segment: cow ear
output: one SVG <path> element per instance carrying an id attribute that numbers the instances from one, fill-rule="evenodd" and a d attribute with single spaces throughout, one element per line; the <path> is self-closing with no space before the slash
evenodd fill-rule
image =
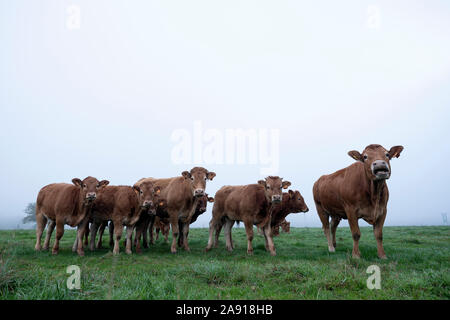
<path id="1" fill-rule="evenodd" d="M 183 170 L 182 175 L 185 179 L 187 179 L 191 178 L 191 176 L 190 172 L 186 171 L 184 171 Z"/>
<path id="2" fill-rule="evenodd" d="M 154 186 L 154 193 L 157 195 L 159 195 L 161 191 L 161 190 L 160 186 L 156 186 L 155 188 Z"/>
<path id="3" fill-rule="evenodd" d="M 140 187 L 138 185 L 134 185 L 133 188 L 134 191 L 138 194 L 140 191 Z"/>
<path id="4" fill-rule="evenodd" d="M 287 191 L 289 192 L 289 196 L 291 200 L 294 196 L 294 192 L 291 190 Z"/>
<path id="5" fill-rule="evenodd" d="M 291 184 L 291 182 L 287 181 L 283 181 L 282 183 L 282 187 L 283 189 L 287 189 Z"/>
<path id="6" fill-rule="evenodd" d="M 107 180 L 103 180 L 99 182 L 99 187 L 106 187 L 109 183 L 109 181 Z"/>
<path id="7" fill-rule="evenodd" d="M 208 197 L 208 202 L 214 202 L 214 198 L 212 197 Z"/>
<path id="8" fill-rule="evenodd" d="M 259 184 L 265 187 L 266 185 L 266 181 L 264 180 L 259 180 L 258 183 Z"/>
<path id="9" fill-rule="evenodd" d="M 403 146 L 393 146 L 388 153 L 389 157 L 389 159 L 395 158 L 399 158 L 400 155 L 404 148 Z"/>
<path id="10" fill-rule="evenodd" d="M 365 162 L 363 160 L 363 159 L 362 155 L 357 151 L 353 150 L 354 151 L 350 151 L 349 150 L 348 155 L 357 161 Z"/>
<path id="11" fill-rule="evenodd" d="M 72 178 L 72 183 L 76 186 L 81 187 L 82 185 L 82 181 L 78 178 L 74 178 L 73 180 Z"/>
<path id="12" fill-rule="evenodd" d="M 216 175 L 216 173 L 212 172 L 208 172 L 207 177 L 209 180 L 213 180 L 213 179 Z"/>

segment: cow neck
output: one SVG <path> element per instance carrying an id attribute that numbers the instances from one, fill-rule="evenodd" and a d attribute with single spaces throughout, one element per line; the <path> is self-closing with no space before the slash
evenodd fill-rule
<path id="1" fill-rule="evenodd" d="M 266 224 L 271 222 L 272 218 L 272 216 L 275 206 L 270 202 L 265 204 L 269 207 L 266 207 L 267 209 L 268 214 L 267 215 L 263 220 L 262 222 L 257 225 L 257 226 L 261 228 L 265 226 Z"/>
<path id="2" fill-rule="evenodd" d="M 79 192 L 79 199 L 74 210 L 76 216 L 80 215 L 85 211 L 87 212 L 92 206 L 92 201 L 90 204 L 86 204 L 86 201 L 83 199 L 82 194 L 83 193 Z"/>
<path id="3" fill-rule="evenodd" d="M 384 189 L 385 191 L 386 185 L 386 181 L 384 180 L 379 180 L 375 181 L 371 179 L 369 180 L 369 189 L 370 203 L 373 208 L 373 217 L 374 221 L 376 220 L 376 216 L 381 203 L 383 199 Z"/>

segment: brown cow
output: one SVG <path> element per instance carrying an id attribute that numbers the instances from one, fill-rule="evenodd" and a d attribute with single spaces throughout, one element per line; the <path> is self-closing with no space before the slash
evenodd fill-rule
<path id="1" fill-rule="evenodd" d="M 183 245 L 186 251 L 190 251 L 187 240 L 190 222 L 195 212 L 197 205 L 198 199 L 205 194 L 206 183 L 207 179 L 212 180 L 217 175 L 213 172 L 210 172 L 204 168 L 200 167 L 195 167 L 188 171 L 182 172 L 182 176 L 165 179 L 157 179 L 151 178 L 141 179 L 138 183 L 147 180 L 154 181 L 155 185 L 161 187 L 161 197 L 167 201 L 167 212 L 172 229 L 173 240 L 172 238 L 171 252 L 176 253 L 177 238 L 179 233 L 179 222 L 183 223 Z"/>
<path id="2" fill-rule="evenodd" d="M 48 219 L 49 221 L 46 238 L 44 245 L 44 249 L 48 249 L 51 235 L 56 225 L 56 238 L 52 253 L 57 254 L 59 250 L 59 242 L 64 233 L 64 225 L 67 224 L 73 227 L 78 226 L 77 234 L 78 244 L 77 251 L 80 256 L 84 255 L 82 243 L 83 231 L 88 221 L 88 215 L 94 201 L 102 192 L 109 182 L 106 180 L 99 181 L 95 178 L 89 176 L 82 181 L 77 178 L 72 179 L 73 185 L 64 183 L 51 184 L 44 187 L 39 192 L 36 203 L 36 241 L 35 250 L 41 250 L 41 237 Z"/>
<path id="3" fill-rule="evenodd" d="M 170 222 L 168 219 L 162 218 L 158 217 L 155 217 L 154 227 L 156 235 L 154 240 L 158 240 L 160 230 L 164 238 L 164 242 L 168 243 L 168 239 L 170 228 Z M 150 239 L 151 243 L 154 243 L 153 236 L 153 230 L 154 229 L 150 230 Z"/>
<path id="4" fill-rule="evenodd" d="M 283 198 L 281 203 L 274 206 L 272 213 L 271 224 L 273 235 L 279 235 L 279 228 L 285 220 L 286 216 L 292 213 L 296 213 L 303 212 L 305 213 L 309 211 L 309 209 L 304 201 L 304 199 L 298 190 L 294 191 L 290 190 L 283 194 Z"/>
<path id="5" fill-rule="evenodd" d="M 197 219 L 199 215 L 203 214 L 206 210 L 208 202 L 214 202 L 214 198 L 208 196 L 208 194 L 205 194 L 205 195 L 199 198 L 195 212 L 190 222 L 190 224 L 194 223 Z M 179 247 L 183 246 L 183 232 L 182 234 L 183 227 L 183 223 L 180 222 L 179 226 L 180 232 L 178 239 L 178 245 Z"/>
<path id="6" fill-rule="evenodd" d="M 119 254 L 119 242 L 123 232 L 123 227 L 127 226 L 126 239 L 126 253 L 131 255 L 131 238 L 133 229 L 141 214 L 149 214 L 154 208 L 154 201 L 156 196 L 159 192 L 160 188 L 154 186 L 152 182 L 147 181 L 142 183 L 138 186 L 107 186 L 95 201 L 92 210 L 91 217 L 93 221 L 93 227 L 91 227 L 90 241 L 90 249 L 94 251 L 95 236 L 99 226 L 104 222 L 109 220 L 113 222 L 114 230 L 114 245 L 113 254 Z"/>
<path id="7" fill-rule="evenodd" d="M 280 225 L 283 232 L 288 233 L 290 233 L 290 222 L 285 219 Z"/>
<path id="8" fill-rule="evenodd" d="M 358 224 L 360 217 L 373 226 L 374 234 L 377 241 L 378 256 L 382 259 L 386 258 L 382 243 L 382 230 L 387 211 L 387 205 L 389 194 L 386 181 L 391 175 L 390 159 L 399 157 L 404 147 L 400 146 L 392 147 L 389 151 L 379 145 L 372 144 L 366 147 L 362 154 L 357 151 L 351 151 L 347 153 L 357 162 L 348 167 L 329 175 L 324 175 L 314 184 L 313 191 L 317 211 L 323 225 L 324 232 L 327 238 L 329 251 L 335 253 L 336 241 L 336 229 L 341 219 L 348 219 L 354 242 L 352 254 L 353 258 L 360 258 L 360 253 L 358 244 L 360 237 L 360 230 Z M 329 219 L 331 215 L 331 235 L 330 232 Z"/>
<path id="9" fill-rule="evenodd" d="M 143 237 L 143 247 L 148 249 L 148 242 L 147 235 L 149 226 L 153 226 L 155 219 L 159 216 L 163 216 L 168 217 L 165 210 L 166 206 L 166 201 L 158 197 L 155 201 L 155 210 L 148 215 L 141 215 L 141 216 L 135 226 L 135 230 L 136 230 L 135 234 L 134 245 L 137 253 L 141 253 L 141 237 Z M 152 238 L 151 243 L 153 244 Z M 151 183 L 154 183 L 149 180 Z"/>
<path id="10" fill-rule="evenodd" d="M 224 224 L 227 250 L 232 251 L 233 247 L 231 233 L 231 229 L 235 221 L 243 221 L 246 229 L 248 244 L 247 251 L 249 255 L 253 253 L 252 241 L 253 239 L 253 224 L 262 227 L 267 244 L 266 248 L 270 251 L 271 255 L 276 255 L 270 227 L 272 205 L 281 202 L 282 198 L 282 189 L 288 188 L 291 183 L 288 181 L 282 181 L 282 177 L 270 176 L 263 180 L 258 181 L 258 184 L 253 184 L 241 186 L 223 186 L 215 195 L 214 204 L 212 212 L 212 218 L 210 222 L 209 233 L 209 240 L 206 249 L 207 251 L 211 249 L 213 245 L 213 231 L 220 231 L 220 227 Z"/>

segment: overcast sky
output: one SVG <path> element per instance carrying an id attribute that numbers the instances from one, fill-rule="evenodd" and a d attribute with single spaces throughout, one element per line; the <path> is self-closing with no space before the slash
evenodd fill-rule
<path id="1" fill-rule="evenodd" d="M 388 149 L 397 144 L 405 147 L 400 158 L 392 160 L 393 175 L 389 181 L 390 195 L 386 225 L 442 225 L 442 213 L 450 212 L 449 168 L 450 106 L 450 1 L 193 1 L 87 1 L 82 0 L 58 1 L 0 0 L 0 177 L 0 228 L 15 228 L 27 203 L 35 201 L 40 188 L 52 182 L 67 182 L 90 175 L 118 184 L 131 185 L 142 177 L 172 177 L 199 164 L 216 173 L 217 177 L 206 185 L 211 196 L 223 185 L 254 183 L 263 177 L 260 163 L 178 163 L 171 157 L 175 146 L 174 132 L 194 133 L 195 124 L 200 123 L 203 129 L 220 134 L 235 129 L 273 130 L 279 133 L 278 173 L 303 194 L 310 209 L 309 213 L 288 216 L 293 226 L 321 226 L 312 198 L 312 185 L 321 175 L 333 172 L 354 163 L 346 152 L 377 143 Z M 211 217 L 211 207 L 193 226 L 206 227 Z"/>

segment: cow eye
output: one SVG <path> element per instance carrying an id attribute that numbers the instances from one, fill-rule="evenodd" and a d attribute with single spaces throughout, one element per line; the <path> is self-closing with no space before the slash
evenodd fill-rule
<path id="1" fill-rule="evenodd" d="M 204 179 L 206 182 L 207 178 L 206 175 Z"/>
<path id="2" fill-rule="evenodd" d="M 386 153 L 386 157 L 389 158 L 390 157 L 389 153 Z"/>
<path id="3" fill-rule="evenodd" d="M 367 154 L 366 156 L 365 154 L 363 157 L 364 160 L 367 160 L 368 158 Z"/>
<path id="4" fill-rule="evenodd" d="M 192 182 L 194 179 L 192 176 L 191 178 Z"/>
<path id="5" fill-rule="evenodd" d="M 83 184 L 83 188 L 87 188 L 87 185 L 85 184 Z"/>

